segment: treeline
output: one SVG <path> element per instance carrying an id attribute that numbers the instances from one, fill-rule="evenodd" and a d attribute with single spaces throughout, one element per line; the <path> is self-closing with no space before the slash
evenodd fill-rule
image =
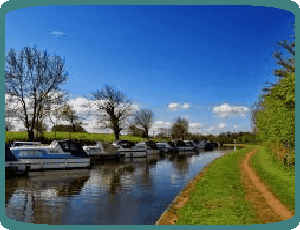
<path id="1" fill-rule="evenodd" d="M 264 94 L 262 95 L 260 100 L 256 104 L 252 113 L 252 119 L 254 127 L 258 137 L 264 142 L 268 152 L 272 154 L 277 160 L 287 166 L 295 166 L 295 35 L 293 34 L 291 40 L 285 40 L 277 44 L 281 49 L 274 52 L 274 57 L 281 68 L 274 71 L 274 74 L 277 78 L 277 84 L 271 84 L 263 89 Z M 295 29 L 295 24 L 293 24 L 293 28 Z"/>
<path id="2" fill-rule="evenodd" d="M 79 124 L 71 125 L 66 125 L 58 124 L 60 125 L 53 126 L 51 130 L 53 132 L 57 131 L 58 132 L 70 132 L 68 131 L 72 130 L 72 132 L 88 132 L 82 127 L 83 126 Z"/>

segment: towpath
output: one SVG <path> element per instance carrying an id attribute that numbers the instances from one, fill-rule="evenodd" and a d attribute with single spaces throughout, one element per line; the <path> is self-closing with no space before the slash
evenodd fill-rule
<path id="1" fill-rule="evenodd" d="M 244 185 L 247 192 L 246 198 L 252 202 L 256 209 L 258 217 L 266 223 L 271 223 L 281 221 L 292 218 L 293 214 L 286 206 L 281 203 L 278 199 L 253 170 L 250 164 L 250 159 L 254 153 L 260 152 L 258 146 L 256 149 L 248 153 L 245 158 L 241 160 L 240 165 L 241 180 Z"/>

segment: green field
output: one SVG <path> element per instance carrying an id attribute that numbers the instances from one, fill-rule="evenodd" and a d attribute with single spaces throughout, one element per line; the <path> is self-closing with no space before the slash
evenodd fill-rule
<path id="1" fill-rule="evenodd" d="M 295 167 L 289 167 L 284 166 L 279 162 L 274 159 L 270 154 L 266 152 L 265 147 L 260 147 L 260 151 L 252 157 L 250 161 L 253 169 L 265 182 L 265 183 L 272 191 L 278 198 L 282 203 L 289 207 L 290 210 L 295 213 Z"/>
<path id="2" fill-rule="evenodd" d="M 194 189 L 191 193 L 187 202 L 182 208 L 178 210 L 179 220 L 175 223 L 178 225 L 240 225 L 259 224 L 264 223 L 259 220 L 257 220 L 255 210 L 250 201 L 245 200 L 245 196 L 246 192 L 241 184 L 239 168 L 239 160 L 245 156 L 247 152 L 251 151 L 254 147 L 248 147 L 228 154 L 212 163 L 205 175 L 196 183 Z"/>
<path id="3" fill-rule="evenodd" d="M 110 134 L 96 133 L 76 132 L 72 132 L 71 135 L 71 139 L 86 140 L 92 140 L 111 143 L 115 140 L 114 135 Z M 9 143 L 12 140 L 22 140 L 27 141 L 28 139 L 28 133 L 26 132 L 12 132 L 6 131 L 5 134 L 5 143 Z M 143 141 L 148 139 L 145 138 L 138 137 L 132 136 L 120 136 L 120 139 L 126 139 L 133 142 L 138 142 Z M 69 132 L 56 132 L 56 139 L 68 139 L 69 137 Z M 43 137 L 53 139 L 55 138 L 55 132 L 45 132 Z M 164 141 L 164 139 L 155 139 L 154 142 Z"/>

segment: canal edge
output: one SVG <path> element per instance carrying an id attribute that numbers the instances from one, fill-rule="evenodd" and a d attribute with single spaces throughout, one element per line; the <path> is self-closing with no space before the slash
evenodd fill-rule
<path id="1" fill-rule="evenodd" d="M 194 184 L 198 181 L 205 175 L 209 168 L 212 164 L 214 162 L 220 158 L 222 158 L 226 155 L 233 152 L 233 151 L 225 153 L 224 154 L 207 163 L 205 167 L 199 171 L 197 175 L 178 193 L 172 201 L 167 207 L 165 211 L 161 214 L 159 218 L 155 223 L 155 225 L 175 225 L 177 218 L 174 211 L 183 207 L 188 199 L 188 195 L 183 197 L 183 193 L 185 193 L 189 194 L 194 188 Z M 177 199 L 184 199 L 183 205 L 180 207 L 175 207 L 173 206 L 178 205 Z M 172 222 L 169 224 L 160 224 L 160 221 L 167 222 Z M 192 187 L 189 192 L 188 190 L 191 185 Z M 170 216 L 174 217 L 170 220 L 169 216 Z"/>

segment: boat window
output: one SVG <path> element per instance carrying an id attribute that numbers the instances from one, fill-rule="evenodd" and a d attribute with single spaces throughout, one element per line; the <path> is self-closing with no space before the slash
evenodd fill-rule
<path id="1" fill-rule="evenodd" d="M 69 150 L 69 146 L 68 143 L 62 143 L 62 145 L 67 152 Z"/>
<path id="2" fill-rule="evenodd" d="M 43 155 L 48 154 L 43 150 L 30 150 L 26 151 L 24 150 L 20 150 L 19 153 L 19 158 L 39 158 Z"/>
<path id="3" fill-rule="evenodd" d="M 76 145 L 74 143 L 70 143 L 70 150 L 72 151 L 77 150 Z"/>

